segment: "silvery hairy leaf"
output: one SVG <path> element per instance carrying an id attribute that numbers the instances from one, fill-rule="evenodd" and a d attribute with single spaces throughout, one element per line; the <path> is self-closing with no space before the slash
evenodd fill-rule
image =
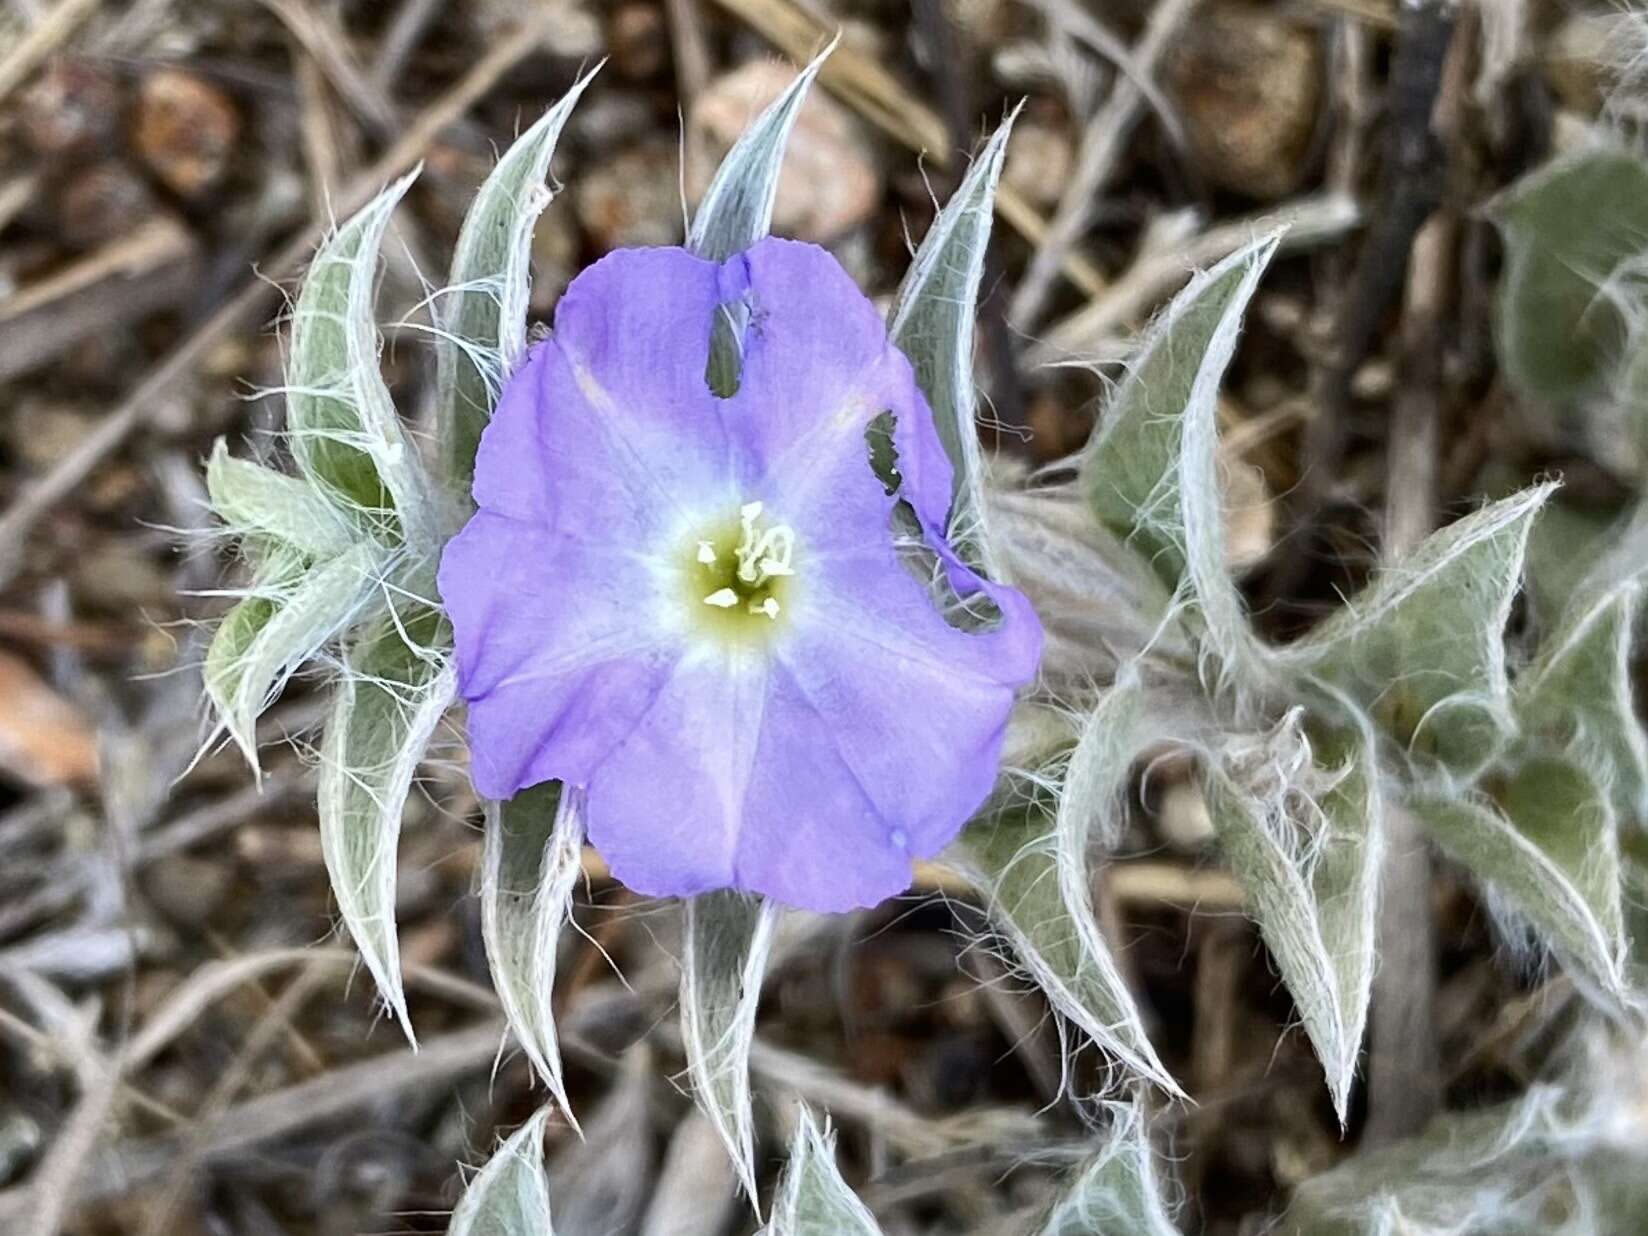
<path id="1" fill-rule="evenodd" d="M 1525 738 L 1570 755 L 1579 764 L 1592 770 L 1600 783 L 1608 788 L 1616 816 L 1623 822 L 1637 823 L 1648 819 L 1648 741 L 1637 718 L 1632 695 L 1630 661 L 1633 630 L 1641 594 L 1639 581 L 1628 579 L 1606 589 L 1574 599 L 1563 622 L 1541 646 L 1535 660 L 1515 683 L 1515 713 Z"/>
<path id="2" fill-rule="evenodd" d="M 1186 580 L 1205 631 L 1202 653 L 1221 679 L 1263 689 L 1269 686 L 1269 661 L 1248 622 L 1245 606 L 1228 568 L 1225 481 L 1220 468 L 1217 410 L 1220 383 L 1234 353 L 1243 315 L 1282 239 L 1281 232 L 1256 240 L 1207 273 L 1208 286 L 1171 340 L 1164 341 L 1163 365 L 1171 365 L 1176 348 L 1202 340 L 1193 324 L 1212 327 L 1200 352 L 1180 416 L 1178 480 Z"/>
<path id="3" fill-rule="evenodd" d="M 752 1203 L 756 1198 L 753 1116 L 749 1075 L 749 1058 L 763 977 L 771 951 L 780 909 L 767 899 L 724 890 L 685 900 L 680 1001 L 683 1042 L 696 1100 L 724 1142 Z"/>
<path id="4" fill-rule="evenodd" d="M 827 1123 L 821 1129 L 807 1108 L 801 1107 L 797 1131 L 791 1145 L 789 1161 L 773 1205 L 771 1219 L 762 1236 L 880 1236 L 881 1229 L 870 1212 L 841 1177 L 835 1162 L 835 1138 Z"/>
<path id="5" fill-rule="evenodd" d="M 543 1136 L 551 1109 L 541 1109 L 503 1143 L 468 1186 L 453 1215 L 448 1229 L 450 1236 L 553 1236 L 548 1182 L 543 1165 Z"/>
<path id="6" fill-rule="evenodd" d="M 306 275 L 293 312 L 287 376 L 287 423 L 293 454 L 304 476 L 344 508 L 362 513 L 389 533 L 428 550 L 436 544 L 436 507 L 418 452 L 403 427 L 379 368 L 380 340 L 374 316 L 379 250 L 392 212 L 415 180 L 415 172 L 396 182 L 340 227 L 321 245 Z"/>
<path id="7" fill-rule="evenodd" d="M 449 286 L 438 301 L 436 347 L 438 378 L 437 412 L 445 481 L 467 506 L 476 450 L 505 376 L 526 350 L 526 320 L 531 284 L 531 241 L 534 224 L 555 195 L 547 180 L 550 162 L 569 116 L 600 65 L 581 76 L 565 95 L 510 146 L 483 184 L 463 221 L 452 263 Z"/>
<path id="8" fill-rule="evenodd" d="M 323 739 L 318 788 L 319 817 L 323 856 L 340 916 L 387 1003 L 412 1039 L 401 978 L 395 916 L 396 860 L 402 813 L 418 764 L 456 689 L 455 672 L 440 653 L 442 619 L 427 610 L 400 620 L 375 623 L 348 652 L 346 670 L 336 688 Z"/>
<path id="9" fill-rule="evenodd" d="M 977 304 L 994 213 L 994 200 L 1012 128 L 1017 108 L 988 141 L 922 241 L 897 292 L 889 316 L 889 337 L 909 358 L 933 412 L 938 433 L 954 469 L 949 538 L 963 556 L 981 564 L 990 576 L 1003 579 L 1003 565 L 986 531 L 985 464 L 976 426 L 976 389 L 973 375 Z"/>
<path id="10" fill-rule="evenodd" d="M 1081 459 L 1081 480 L 1098 522 L 1139 551 L 1170 589 L 1178 589 L 1190 573 L 1203 607 L 1216 612 L 1227 626 L 1226 606 L 1234 603 L 1234 590 L 1204 577 L 1208 565 L 1223 575 L 1224 525 L 1214 452 L 1216 441 L 1215 405 L 1219 384 L 1233 354 L 1244 311 L 1280 240 L 1274 235 L 1257 240 L 1209 270 L 1196 275 L 1149 328 L 1124 377 L 1107 402 L 1099 426 Z"/>
<path id="11" fill-rule="evenodd" d="M 717 263 L 741 252 L 768 235 L 788 140 L 815 78 L 837 43 L 833 40 L 748 127 L 720 163 L 689 227 L 686 245 L 696 255 Z M 713 390 L 727 397 L 737 390 L 741 366 L 741 339 L 748 320 L 748 307 L 732 304 L 723 306 L 714 325 L 706 379 Z"/>
<path id="12" fill-rule="evenodd" d="M 1063 1184 L 1057 1197 L 1029 1229 L 1028 1236 L 1180 1236 L 1163 1195 L 1163 1185 L 1145 1123 L 1145 1111 L 1138 1102 L 1110 1104 L 1112 1122 L 1102 1135 L 1103 1143 L 1099 1150 Z"/>
<path id="13" fill-rule="evenodd" d="M 220 438 L 215 444 L 207 465 L 206 480 L 212 508 L 229 530 L 245 540 L 274 542 L 290 551 L 320 560 L 346 551 L 362 535 L 345 514 L 306 482 L 266 466 L 230 456 L 226 442 Z"/>
<path id="14" fill-rule="evenodd" d="M 1374 967 L 1383 812 L 1371 736 L 1323 734 L 1313 743 L 1304 735 L 1299 714 L 1293 714 L 1263 740 L 1227 749 L 1222 760 L 1203 775 L 1207 806 L 1226 857 L 1247 895 L 1249 907 L 1321 1061 L 1336 1111 L 1345 1122 L 1367 1017 Z"/>
<path id="15" fill-rule="evenodd" d="M 1415 795 L 1408 806 L 1444 852 L 1482 882 L 1558 956 L 1582 988 L 1612 1012 L 1632 1003 L 1625 971 L 1626 945 L 1621 897 L 1621 869 L 1615 822 L 1607 797 L 1583 768 L 1559 757 L 1537 756 L 1525 759 L 1493 783 L 1493 796 Z"/>
<path id="16" fill-rule="evenodd" d="M 1475 1111 L 1440 1115 L 1417 1137 L 1353 1155 L 1329 1171 L 1302 1182 L 1274 1232 L 1282 1236 L 1635 1236 L 1648 1209 L 1648 1168 L 1640 1105 L 1641 1049 L 1614 1052 L 1591 1045 L 1571 1066 L 1572 1076 L 1538 1082 L 1514 1101 Z"/>
<path id="17" fill-rule="evenodd" d="M 1305 638 L 1273 655 L 1281 666 L 1367 713 L 1409 752 L 1464 778 L 1476 774 L 1499 749 L 1513 728 L 1503 632 L 1521 577 L 1524 552 L 1532 522 L 1553 487 L 1541 485 L 1489 504 L 1427 538 L 1404 559 L 1382 569 L 1363 591 Z"/>
<path id="18" fill-rule="evenodd" d="M 285 567 L 274 566 L 222 620 L 207 651 L 203 677 L 205 689 L 224 725 L 255 770 L 258 766 L 256 720 L 294 672 L 381 598 L 384 552 L 374 542 L 362 541 L 312 565 L 290 554 Z"/>
<path id="19" fill-rule="evenodd" d="M 1523 179 L 1494 204 L 1491 214 L 1504 235 L 1507 263 L 1497 302 L 1498 355 L 1509 382 L 1533 404 L 1569 405 L 1606 392 L 1629 331 L 1628 316 L 1604 291 L 1622 264 L 1640 254 L 1648 243 L 1648 164 L 1622 149 L 1596 148 L 1564 156 Z"/>
<path id="20" fill-rule="evenodd" d="M 581 794 L 553 782 L 525 789 L 508 801 L 486 803 L 481 886 L 482 929 L 493 983 L 513 1033 L 562 1110 L 572 1119 L 564 1084 L 552 1004 L 559 936 L 570 914 L 573 889 L 580 873 L 584 828 L 580 810 Z"/>
<path id="21" fill-rule="evenodd" d="M 1130 768 L 1152 735 L 1143 720 L 1140 687 L 1130 682 L 1108 691 L 1084 725 L 1061 781 L 1057 808 L 1051 815 L 1037 802 L 1006 810 L 972 824 L 947 854 L 947 860 L 982 891 L 992 923 L 1006 938 L 1020 963 L 1063 1020 L 1074 1024 L 1100 1047 L 1172 1095 L 1181 1091 L 1155 1053 L 1122 975 L 1100 931 L 1092 906 L 1089 842 L 1096 828 L 1101 837 L 1113 837 Z"/>
<path id="22" fill-rule="evenodd" d="M 722 261 L 746 249 L 768 234 L 777 193 L 783 159 L 788 140 L 813 82 L 839 40 L 833 40 L 747 128 L 721 162 L 697 210 L 688 233 L 687 248 L 707 260 Z"/>

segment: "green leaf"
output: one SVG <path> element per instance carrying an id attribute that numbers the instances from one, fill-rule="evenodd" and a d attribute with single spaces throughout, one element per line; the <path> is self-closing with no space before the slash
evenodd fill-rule
<path id="1" fill-rule="evenodd" d="M 1600 567 L 1604 577 L 1596 582 L 1603 588 L 1619 577 L 1612 564 L 1615 548 L 1628 542 L 1629 518 L 1618 509 L 1592 510 L 1565 503 L 1560 493 L 1544 506 L 1530 533 L 1525 558 L 1525 594 L 1532 625 L 1542 636 L 1549 636 L 1560 625 L 1574 598 L 1599 590 L 1589 584 Z"/>
<path id="2" fill-rule="evenodd" d="M 1496 802 L 1477 796 L 1418 795 L 1410 803 L 1411 809 L 1444 851 L 1505 901 L 1563 961 L 1577 981 L 1612 1012 L 1629 1003 L 1624 975 L 1625 943 L 1620 890 L 1621 870 L 1614 820 L 1606 797 L 1582 768 L 1559 758 L 1535 757 L 1525 760 L 1496 787 Z"/>
<path id="3" fill-rule="evenodd" d="M 922 242 L 896 294 L 889 316 L 889 336 L 912 362 L 919 383 L 933 411 L 939 436 L 955 470 L 949 526 L 951 540 L 966 559 L 981 564 L 989 575 L 1001 579 L 1001 567 L 986 531 L 985 466 L 976 423 L 976 393 L 973 373 L 977 304 L 994 213 L 994 201 L 1010 134 L 1021 103 L 992 136 Z"/>
<path id="4" fill-rule="evenodd" d="M 387 1003 L 412 1039 L 400 973 L 395 917 L 396 857 L 403 808 L 421 758 L 455 692 L 455 671 L 432 649 L 441 639 L 439 616 L 428 610 L 409 621 L 381 623 L 352 649 L 325 727 L 318 787 L 319 818 L 323 857 L 341 918 Z"/>
<path id="5" fill-rule="evenodd" d="M 835 1160 L 835 1138 L 827 1123 L 821 1129 L 804 1105 L 798 1111 L 798 1127 L 790 1149 L 790 1159 L 773 1205 L 771 1221 L 762 1236 L 880 1236 L 881 1230 L 869 1210 L 840 1176 Z"/>
<path id="6" fill-rule="evenodd" d="M 1179 1229 L 1168 1212 L 1142 1106 L 1136 1102 L 1109 1105 L 1114 1119 L 1101 1149 L 1064 1184 L 1058 1197 L 1030 1229 L 1032 1236 L 1179 1236 Z"/>
<path id="7" fill-rule="evenodd" d="M 371 543 L 358 543 L 334 556 L 255 593 L 236 605 L 221 624 L 206 654 L 204 686 L 224 725 L 255 770 L 258 766 L 255 721 L 281 691 L 289 676 L 381 598 L 382 549 Z"/>
<path id="8" fill-rule="evenodd" d="M 467 510 L 477 446 L 505 378 L 526 350 L 526 320 L 531 284 L 531 241 L 534 225 L 555 194 L 546 182 L 549 166 L 565 124 L 600 65 L 586 72 L 551 109 L 511 145 L 482 185 L 461 226 L 447 288 L 438 303 L 436 424 L 440 427 L 443 473 L 448 486 Z"/>
<path id="9" fill-rule="evenodd" d="M 1531 522 L 1553 487 L 1543 485 L 1490 504 L 1429 537 L 1402 561 L 1381 570 L 1365 590 L 1307 637 L 1275 654 L 1278 665 L 1364 710 L 1412 754 L 1431 758 L 1462 778 L 1476 774 L 1500 748 L 1512 729 L 1503 632 L 1519 582 Z"/>
<path id="10" fill-rule="evenodd" d="M 288 426 L 294 455 L 304 476 L 347 509 L 364 511 L 415 545 L 436 546 L 436 510 L 416 449 L 404 430 L 379 368 L 380 341 L 375 321 L 375 292 L 379 251 L 391 214 L 416 177 L 415 172 L 393 184 L 337 230 L 318 251 L 304 279 L 293 314 L 287 381 Z"/>
<path id="11" fill-rule="evenodd" d="M 486 803 L 481 886 L 482 928 L 493 984 L 515 1037 L 575 1128 L 564 1084 L 552 1004 L 558 940 L 570 913 L 573 890 L 580 872 L 584 832 L 579 791 L 566 791 L 557 782 L 522 789 L 511 801 Z"/>
<path id="12" fill-rule="evenodd" d="M 772 901 L 728 891 L 704 894 L 685 900 L 682 971 L 680 999 L 683 1042 L 695 1098 L 727 1148 L 752 1203 L 757 1201 L 749 1072 L 749 1057 L 762 983 L 780 910 Z"/>
<path id="13" fill-rule="evenodd" d="M 1098 521 L 1147 559 L 1170 590 L 1180 588 L 1192 559 L 1212 561 L 1223 571 L 1223 519 L 1219 486 L 1207 482 L 1213 476 L 1216 435 L 1213 421 L 1218 387 L 1235 349 L 1244 311 L 1281 238 L 1274 235 L 1259 239 L 1192 280 L 1148 330 L 1127 373 L 1107 403 L 1098 428 L 1081 460 L 1081 480 Z M 1195 478 L 1186 475 L 1186 461 L 1194 467 Z M 1198 579 L 1198 593 L 1209 583 Z"/>
<path id="14" fill-rule="evenodd" d="M 453 1213 L 448 1236 L 553 1236 L 548 1182 L 543 1166 L 543 1134 L 552 1109 L 545 1107 L 536 1113 L 499 1148 L 470 1184 Z"/>
<path id="15" fill-rule="evenodd" d="M 1240 751 L 1227 749 L 1222 764 L 1204 774 L 1207 805 L 1225 855 L 1248 896 L 1248 906 L 1278 967 L 1322 1064 L 1340 1122 L 1346 1121 L 1366 1021 L 1375 962 L 1375 935 L 1382 842 L 1382 811 L 1371 739 L 1325 734 L 1314 753 L 1296 712 L 1263 740 Z"/>
<path id="16" fill-rule="evenodd" d="M 1641 588 L 1638 581 L 1628 580 L 1605 591 L 1577 599 L 1563 623 L 1542 646 L 1535 661 L 1516 682 L 1515 703 L 1516 717 L 1524 734 L 1592 771 L 1599 783 L 1608 787 L 1617 818 L 1636 825 L 1648 819 L 1648 746 L 1632 700 L 1630 653 Z"/>
<path id="17" fill-rule="evenodd" d="M 687 238 L 687 247 L 698 256 L 717 263 L 745 250 L 768 235 L 787 142 L 814 80 L 839 41 L 839 35 L 802 70 L 791 84 L 753 121 L 723 159 L 695 213 Z"/>
<path id="18" fill-rule="evenodd" d="M 1112 837 L 1120 826 L 1109 823 L 1118 812 L 1133 762 L 1153 736 L 1143 719 L 1140 687 L 1126 682 L 1109 691 L 1087 721 L 1061 781 L 1057 811 L 1051 819 L 1037 804 L 973 823 L 948 853 L 948 861 L 983 893 L 992 921 L 1012 946 L 1025 970 L 1062 1018 L 1074 1024 L 1102 1048 L 1169 1093 L 1182 1093 L 1154 1051 L 1127 986 L 1099 929 L 1091 901 L 1088 844 L 1095 825 Z"/>
<path id="19" fill-rule="evenodd" d="M 245 678 L 244 670 L 254 644 L 278 610 L 278 603 L 268 596 L 250 595 L 237 602 L 221 620 L 207 649 L 203 672 L 204 687 L 223 725 L 255 769 L 258 765 L 255 726 L 256 712 L 248 719 L 237 713 L 237 698 Z"/>
<path id="20" fill-rule="evenodd" d="M 327 558 L 345 551 L 359 536 L 349 520 L 308 483 L 270 468 L 229 455 L 226 442 L 220 438 L 215 444 L 205 472 L 212 508 L 229 529 L 241 537 L 269 538 L 312 558 Z"/>
<path id="21" fill-rule="evenodd" d="M 1565 1083 L 1538 1082 L 1515 1101 L 1475 1111 L 1440 1115 L 1418 1137 L 1353 1155 L 1331 1170 L 1301 1183 L 1275 1231 L 1280 1236 L 1638 1236 L 1648 1204 L 1648 1162 L 1643 1153 L 1639 1057 L 1629 1053 L 1614 1059 L 1594 1050 L 1578 1054 L 1582 1074 Z"/>
<path id="22" fill-rule="evenodd" d="M 1648 164 L 1621 150 L 1595 149 L 1562 158 L 1524 178 L 1495 204 L 1492 215 L 1504 234 L 1507 267 L 1500 286 L 1496 317 L 1500 362 L 1509 381 L 1521 396 L 1536 403 L 1569 404 L 1605 392 L 1627 336 L 1627 323 L 1619 308 L 1599 293 L 1621 264 L 1648 249 Z"/>

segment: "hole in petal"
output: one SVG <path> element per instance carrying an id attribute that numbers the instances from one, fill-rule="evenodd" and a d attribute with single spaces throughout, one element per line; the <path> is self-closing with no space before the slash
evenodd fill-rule
<path id="1" fill-rule="evenodd" d="M 732 302 L 718 307 L 713 321 L 705 380 L 712 394 L 720 398 L 729 398 L 737 393 L 741 384 L 744 336 L 748 326 L 750 313 L 748 305 L 742 302 Z"/>
<path id="2" fill-rule="evenodd" d="M 902 484 L 902 477 L 898 470 L 898 453 L 894 438 L 895 416 L 891 411 L 884 411 L 869 422 L 865 431 L 871 469 L 882 483 L 886 494 L 890 496 L 896 493 Z"/>
<path id="3" fill-rule="evenodd" d="M 740 254 L 722 265 L 718 275 L 720 300 L 712 324 L 705 380 L 710 392 L 719 398 L 730 398 L 738 392 L 741 384 L 745 342 L 753 314 L 753 291 L 750 285 L 747 258 Z"/>
<path id="4" fill-rule="evenodd" d="M 891 410 L 882 412 L 867 425 L 865 433 L 869 465 L 889 496 L 897 496 L 889 516 L 889 528 L 899 559 L 928 592 L 934 604 L 949 625 L 961 630 L 976 631 L 994 627 L 1002 619 L 1000 608 L 983 590 L 962 595 L 943 556 L 934 548 L 916 510 L 906 498 L 898 496 L 904 480 L 899 471 L 895 415 Z"/>

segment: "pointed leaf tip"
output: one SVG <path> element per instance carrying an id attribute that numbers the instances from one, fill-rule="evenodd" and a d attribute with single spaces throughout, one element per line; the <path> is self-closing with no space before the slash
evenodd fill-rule
<path id="1" fill-rule="evenodd" d="M 543 1165 L 543 1139 L 551 1108 L 542 1108 L 500 1146 L 469 1185 L 454 1212 L 449 1227 L 450 1236 L 553 1236 L 549 1184 Z"/>
<path id="2" fill-rule="evenodd" d="M 339 915 L 385 999 L 414 1043 L 401 977 L 395 914 L 398 842 L 403 809 L 421 758 L 456 690 L 455 672 L 447 662 L 407 643 L 407 632 L 438 628 L 439 618 L 427 614 L 403 624 L 387 621 L 377 625 L 349 652 L 346 672 L 336 689 L 322 744 L 318 797 L 322 852 Z"/>
<path id="3" fill-rule="evenodd" d="M 939 436 L 954 469 L 949 533 L 960 552 L 994 578 L 1003 579 L 1001 559 L 992 546 L 986 525 L 985 462 L 977 431 L 974 350 L 978 301 L 994 214 L 994 200 L 1012 127 L 1024 103 L 1019 104 L 991 136 L 922 241 L 897 292 L 889 316 L 889 336 L 915 367 L 918 382 L 932 409 Z"/>
<path id="4" fill-rule="evenodd" d="M 1498 752 L 1514 728 L 1503 632 L 1521 582 L 1524 556 L 1532 520 L 1554 487 L 1545 484 L 1489 504 L 1432 535 L 1401 560 L 1381 569 L 1362 592 L 1305 638 L 1276 653 L 1276 664 L 1358 706 L 1420 762 L 1458 779 L 1475 775 Z"/>
<path id="5" fill-rule="evenodd" d="M 684 931 L 680 1003 L 683 1040 L 695 1099 L 727 1148 L 752 1204 L 759 1204 L 754 1162 L 754 1127 L 749 1075 L 749 1059 L 760 992 L 781 910 L 770 900 L 734 892 L 715 892 L 687 899 L 684 905 Z"/>
<path id="6" fill-rule="evenodd" d="M 806 1106 L 800 1107 L 797 1130 L 791 1145 L 790 1158 L 774 1202 L 771 1222 L 763 1236 L 881 1236 L 881 1231 L 871 1212 L 843 1180 L 836 1164 L 834 1135 L 827 1122 L 821 1127 Z"/>
<path id="7" fill-rule="evenodd" d="M 565 1087 L 552 1003 L 560 931 L 570 916 L 572 895 L 581 867 L 584 833 L 580 791 L 550 783 L 525 789 L 507 802 L 486 803 L 481 886 L 482 931 L 493 983 L 515 1036 L 557 1103 L 576 1129 Z"/>
<path id="8" fill-rule="evenodd" d="M 823 65 L 841 41 L 839 32 L 774 101 L 751 123 L 723 159 L 701 201 L 688 232 L 687 247 L 700 257 L 719 262 L 741 252 L 769 234 L 787 143 L 808 94 Z"/>
<path id="9" fill-rule="evenodd" d="M 445 482 L 462 506 L 467 507 L 476 450 L 503 381 L 526 349 L 526 322 L 531 286 L 531 241 L 533 226 L 554 195 L 546 183 L 551 161 L 566 122 L 593 78 L 606 62 L 602 61 L 583 74 L 560 100 L 510 146 L 481 187 L 462 224 L 445 293 L 437 304 L 437 412 Z"/>
<path id="10" fill-rule="evenodd" d="M 1250 909 L 1323 1066 L 1333 1103 L 1342 1123 L 1346 1121 L 1368 1010 L 1374 969 L 1378 882 L 1383 852 L 1383 813 L 1371 734 L 1320 734 L 1312 744 L 1292 716 L 1262 742 L 1226 753 L 1222 763 L 1203 774 L 1207 804 L 1225 854 L 1248 897 Z"/>

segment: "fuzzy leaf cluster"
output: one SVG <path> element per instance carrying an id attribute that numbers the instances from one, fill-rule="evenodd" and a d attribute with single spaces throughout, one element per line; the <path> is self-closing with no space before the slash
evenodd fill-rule
<path id="1" fill-rule="evenodd" d="M 319 752 L 318 800 L 322 849 L 338 911 L 386 1003 L 412 1036 L 401 980 L 394 912 L 397 845 L 403 809 L 421 761 L 456 693 L 450 632 L 435 595 L 435 570 L 441 547 L 462 518 L 476 444 L 503 373 L 524 349 L 531 226 L 550 196 L 543 182 L 558 135 L 588 76 L 508 151 L 483 187 L 460 235 L 448 293 L 437 309 L 439 461 L 428 463 L 400 417 L 380 369 L 381 339 L 376 322 L 376 283 L 389 222 L 417 174 L 399 180 L 335 230 L 315 254 L 292 310 L 285 387 L 290 472 L 234 456 L 220 440 L 206 468 L 211 505 L 248 564 L 250 580 L 215 632 L 204 663 L 205 686 L 221 726 L 257 768 L 257 718 L 305 665 L 323 668 L 334 679 Z M 556 1086 L 552 1038 L 529 1039 L 534 1060 Z"/>
<path id="2" fill-rule="evenodd" d="M 1276 1229 L 1280 1236 L 1453 1236 L 1459 1232 L 1498 1236 L 1635 1236 L 1648 1209 L 1641 1107 L 1641 1054 L 1593 1047 L 1571 1066 L 1571 1076 L 1537 1083 L 1517 1100 L 1474 1112 L 1439 1116 L 1419 1137 L 1359 1154 L 1301 1186 Z"/>

